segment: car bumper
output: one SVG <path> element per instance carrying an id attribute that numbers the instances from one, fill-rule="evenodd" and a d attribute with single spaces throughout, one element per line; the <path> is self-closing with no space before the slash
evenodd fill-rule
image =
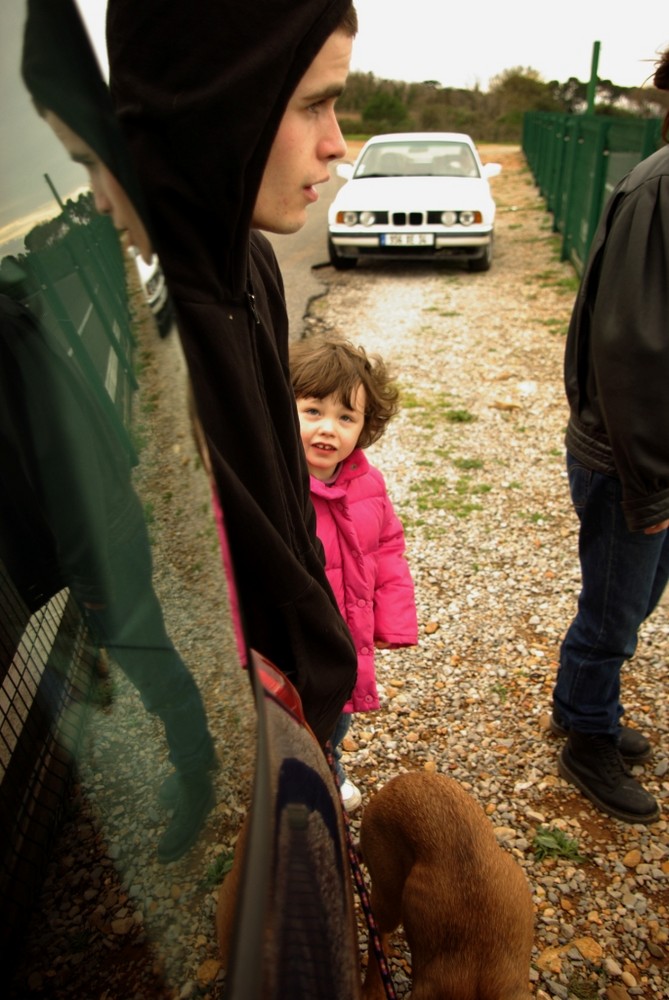
<path id="1" fill-rule="evenodd" d="M 480 256 L 492 242 L 493 236 L 492 229 L 464 234 L 454 234 L 418 231 L 397 233 L 392 231 L 373 233 L 336 229 L 330 229 L 329 236 L 337 255 L 344 257 L 433 257 L 468 258 Z"/>

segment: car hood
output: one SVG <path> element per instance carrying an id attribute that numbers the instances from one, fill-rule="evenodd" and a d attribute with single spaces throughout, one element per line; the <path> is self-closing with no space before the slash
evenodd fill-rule
<path id="1" fill-rule="evenodd" d="M 494 210 L 494 204 L 487 181 L 478 178 L 420 177 L 394 177 L 353 179 L 344 184 L 337 194 L 331 207 L 337 211 L 349 209 L 366 210 L 410 209 L 415 211 L 433 209 L 479 209 L 486 212 Z"/>

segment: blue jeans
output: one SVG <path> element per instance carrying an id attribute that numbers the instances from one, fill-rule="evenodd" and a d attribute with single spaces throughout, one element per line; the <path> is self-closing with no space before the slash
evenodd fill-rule
<path id="1" fill-rule="evenodd" d="M 335 768 L 340 787 L 345 782 L 346 776 L 341 762 L 342 752 L 341 743 L 347 734 L 349 730 L 351 722 L 351 713 L 346 713 L 342 712 L 330 740 L 335 761 Z"/>
<path id="2" fill-rule="evenodd" d="M 622 492 L 620 480 L 588 469 L 567 453 L 567 467 L 572 501 L 580 521 L 579 547 L 582 581 L 577 614 L 566 634 L 560 650 L 560 663 L 553 695 L 555 707 L 566 726 L 584 733 L 616 735 L 624 710 L 620 702 L 620 677 L 622 664 L 635 653 L 638 628 L 655 608 L 662 595 L 669 576 L 669 534 L 667 530 L 651 535 L 627 529 L 621 506 Z"/>

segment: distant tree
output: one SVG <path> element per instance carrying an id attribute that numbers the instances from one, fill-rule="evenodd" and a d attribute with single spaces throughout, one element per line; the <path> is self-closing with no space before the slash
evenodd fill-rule
<path id="1" fill-rule="evenodd" d="M 587 105 L 587 84 L 580 81 L 576 77 L 571 77 L 565 82 L 551 81 L 548 85 L 550 91 L 556 103 L 560 105 L 563 112 L 574 114 L 583 112 Z"/>
<path id="2" fill-rule="evenodd" d="M 531 68 L 516 67 L 505 71 L 492 79 L 490 83 L 488 112 L 495 122 L 493 128 L 494 138 L 500 141 L 512 141 L 520 138 L 524 113 L 534 111 L 561 111 L 562 107 L 553 94 L 549 85 L 543 81 L 538 71 Z"/>
<path id="3" fill-rule="evenodd" d="M 544 82 L 538 71 L 530 67 L 512 67 L 493 78 L 488 92 L 483 92 L 478 85 L 470 89 L 442 87 L 436 80 L 413 83 L 376 78 L 372 73 L 350 73 L 345 91 L 337 105 L 346 134 L 370 134 L 386 131 L 412 130 L 468 132 L 478 141 L 520 142 L 524 113 L 535 111 L 581 114 L 587 109 L 587 84 L 572 76 L 565 82 L 556 81 Z M 669 95 L 650 88 L 623 88 L 607 80 L 600 80 L 596 90 L 596 113 L 645 117 L 662 117 L 669 103 Z"/>
<path id="4" fill-rule="evenodd" d="M 388 130 L 398 130 L 408 124 L 408 116 L 406 106 L 399 98 L 388 93 L 379 92 L 370 99 L 363 109 L 362 114 L 363 123 L 371 130 L 381 132 Z"/>

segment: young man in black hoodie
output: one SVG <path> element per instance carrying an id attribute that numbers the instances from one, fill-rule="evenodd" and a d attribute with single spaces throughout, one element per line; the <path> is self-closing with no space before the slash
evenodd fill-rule
<path id="1" fill-rule="evenodd" d="M 166 0 L 109 0 L 107 24 L 112 94 L 146 197 L 151 232 L 174 302 L 198 415 L 226 523 L 247 644 L 273 661 L 296 685 L 309 723 L 320 743 L 326 743 L 355 681 L 356 653 L 325 576 L 288 372 L 288 324 L 282 280 L 272 248 L 259 229 L 288 234 L 300 228 L 332 161 L 344 155 L 345 146 L 334 115 L 334 104 L 345 83 L 357 17 L 349 0 L 260 0 L 254 3 Z"/>

